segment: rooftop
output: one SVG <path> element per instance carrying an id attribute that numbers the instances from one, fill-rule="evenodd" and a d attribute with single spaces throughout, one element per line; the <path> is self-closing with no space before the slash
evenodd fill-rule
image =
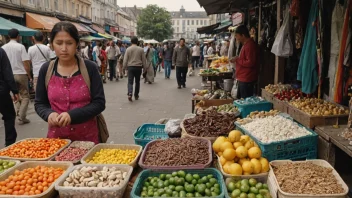
<path id="1" fill-rule="evenodd" d="M 186 11 L 182 5 L 180 11 L 171 11 L 170 14 L 172 18 L 208 18 L 208 17 L 205 11 Z"/>

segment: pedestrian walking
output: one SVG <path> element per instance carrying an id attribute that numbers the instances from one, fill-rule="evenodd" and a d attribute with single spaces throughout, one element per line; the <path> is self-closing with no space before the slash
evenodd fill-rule
<path id="1" fill-rule="evenodd" d="M 16 104 L 19 117 L 19 124 L 21 125 L 26 124 L 31 122 L 27 118 L 27 112 L 30 99 L 29 92 L 29 81 L 32 82 L 32 77 L 30 72 L 30 68 L 29 57 L 24 46 L 18 42 L 19 38 L 19 31 L 16 29 L 9 29 L 8 35 L 10 38 L 10 42 L 2 46 L 6 53 L 10 61 L 15 81 L 19 90 L 19 94 L 20 98 Z"/>
<path id="2" fill-rule="evenodd" d="M 96 45 L 93 48 L 92 54 L 93 58 L 93 62 L 94 60 L 97 64 L 100 69 L 101 63 L 101 61 L 99 57 L 101 56 L 101 49 L 102 43 L 98 41 L 96 41 Z"/>
<path id="3" fill-rule="evenodd" d="M 155 63 L 155 51 L 152 44 L 148 44 L 148 48 L 145 57 L 146 55 L 146 61 L 147 67 L 146 65 L 146 70 L 144 70 L 143 75 L 145 80 L 144 83 L 152 84 L 154 82 L 155 72 L 156 72 L 155 69 L 156 68 Z"/>
<path id="4" fill-rule="evenodd" d="M 97 144 L 100 142 L 97 121 L 97 117 L 105 108 L 105 97 L 104 90 L 100 75 L 97 66 L 94 62 L 76 57 L 76 49 L 79 44 L 79 36 L 78 31 L 74 25 L 68 22 L 60 22 L 55 24 L 50 35 L 53 48 L 57 55 L 57 59 L 53 61 L 45 63 L 40 70 L 35 101 L 35 109 L 38 115 L 44 120 L 48 122 L 49 127 L 47 137 L 54 138 L 69 139 L 73 141 L 91 141 Z"/>
<path id="5" fill-rule="evenodd" d="M 106 83 L 106 76 L 108 61 L 107 54 L 105 50 L 105 45 L 103 45 L 101 51 L 101 56 L 99 57 L 101 61 L 100 73 L 104 84 Z M 118 81 L 118 78 L 117 79 Z"/>
<path id="6" fill-rule="evenodd" d="M 108 58 L 109 66 L 109 74 L 110 72 L 109 80 L 112 81 L 113 81 L 113 79 L 116 75 L 116 81 L 118 81 L 118 76 L 116 70 L 117 65 L 117 61 L 121 53 L 119 47 L 115 45 L 115 43 L 114 41 L 110 41 L 110 46 L 107 47 L 106 50 Z"/>
<path id="7" fill-rule="evenodd" d="M 172 63 L 176 68 L 176 76 L 178 85 L 178 89 L 181 89 L 181 86 L 183 86 L 183 88 L 186 88 L 186 78 L 188 70 L 188 67 L 191 67 L 191 55 L 190 50 L 189 48 L 185 46 L 185 39 L 183 38 L 181 38 L 179 42 L 179 46 L 175 48 L 173 55 L 173 59 Z"/>
<path id="8" fill-rule="evenodd" d="M 195 68 L 198 68 L 200 59 L 200 49 L 199 42 L 197 41 L 195 46 L 192 47 L 192 69 L 195 70 Z"/>
<path id="9" fill-rule="evenodd" d="M 174 49 L 168 44 L 166 44 L 166 48 L 163 52 L 164 64 L 165 79 L 170 79 L 171 72 L 172 58 Z"/>
<path id="10" fill-rule="evenodd" d="M 220 56 L 224 56 L 228 57 L 229 49 L 230 42 L 227 40 L 225 40 L 225 42 L 221 49 L 220 54 Z"/>
<path id="11" fill-rule="evenodd" d="M 86 60 L 93 60 L 92 55 L 91 43 L 89 42 L 85 42 L 85 48 L 83 48 L 83 50 L 82 57 Z"/>
<path id="12" fill-rule="evenodd" d="M 38 31 L 37 31 L 34 36 L 34 40 L 35 44 L 33 46 L 29 47 L 28 52 L 29 57 L 32 64 L 33 76 L 33 81 L 34 91 L 36 91 L 37 82 L 40 68 L 42 67 L 42 65 L 50 60 L 51 49 L 45 45 L 43 43 L 44 37 L 42 32 Z"/>
<path id="13" fill-rule="evenodd" d="M 18 91 L 12 70 L 10 62 L 8 58 L 4 49 L 0 48 L 0 105 L 0 112 L 4 121 L 5 133 L 5 146 L 8 146 L 16 142 L 17 134 L 15 127 L 16 112 L 14 108 L 13 101 L 17 101 L 19 98 Z M 13 95 L 13 99 L 11 98 L 10 91 Z"/>
<path id="14" fill-rule="evenodd" d="M 143 68 L 145 71 L 146 69 L 146 59 L 145 55 L 144 50 L 143 48 L 137 46 L 138 42 L 138 38 L 133 36 L 131 40 L 132 46 L 128 47 L 124 56 L 123 65 L 124 69 L 128 68 L 128 100 L 132 102 L 133 86 L 135 80 L 135 85 L 134 96 L 137 101 L 139 98 L 140 84 L 140 80 Z"/>

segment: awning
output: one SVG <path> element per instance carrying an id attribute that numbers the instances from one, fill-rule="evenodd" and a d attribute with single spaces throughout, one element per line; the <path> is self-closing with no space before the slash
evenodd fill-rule
<path id="1" fill-rule="evenodd" d="M 217 27 L 219 27 L 220 23 L 219 23 L 212 25 L 208 26 L 204 26 L 199 28 L 197 28 L 197 33 L 202 34 L 212 34 Z"/>
<path id="2" fill-rule="evenodd" d="M 228 30 L 228 27 L 232 25 L 232 21 L 230 19 L 226 19 L 226 20 L 221 21 L 221 23 L 215 30 L 216 32 L 220 32 L 224 30 Z"/>
<path id="3" fill-rule="evenodd" d="M 105 34 L 99 33 L 97 34 L 107 39 L 113 39 L 114 36 L 107 34 L 103 33 Z"/>
<path id="4" fill-rule="evenodd" d="M 37 31 L 15 23 L 5 19 L 1 17 L 0 18 L 0 34 L 3 35 L 8 35 L 8 31 L 13 28 L 14 28 L 18 29 L 21 36 L 33 36 Z"/>
<path id="5" fill-rule="evenodd" d="M 79 39 L 82 41 L 87 41 L 91 42 L 92 41 L 101 41 L 105 39 L 103 38 L 96 37 L 90 36 L 86 36 Z"/>
<path id="6" fill-rule="evenodd" d="M 110 28 L 110 32 L 114 32 L 118 33 L 119 32 L 119 28 L 117 27 L 111 26 Z"/>
<path id="7" fill-rule="evenodd" d="M 98 32 L 98 33 L 105 34 L 105 30 L 102 28 L 94 24 L 92 26 L 94 30 Z"/>
<path id="8" fill-rule="evenodd" d="M 80 25 L 87 29 L 87 31 L 88 29 L 90 33 L 96 34 L 97 32 L 89 26 L 81 23 Z"/>
<path id="9" fill-rule="evenodd" d="M 60 20 L 54 17 L 50 17 L 32 13 L 28 13 L 27 11 L 26 16 L 26 26 L 30 28 L 51 32 L 51 31 L 53 27 L 56 23 L 60 22 Z"/>
<path id="10" fill-rule="evenodd" d="M 79 24 L 74 22 L 69 22 L 71 23 L 76 27 L 79 33 L 89 33 L 90 31 L 84 27 Z"/>
<path id="11" fill-rule="evenodd" d="M 202 6 L 204 8 L 208 15 L 215 14 L 230 13 L 239 12 L 241 8 L 246 8 L 252 3 L 257 1 L 255 0 L 197 0 L 201 7 Z"/>
<path id="12" fill-rule="evenodd" d="M 12 16 L 23 18 L 24 12 L 12 9 L 4 8 L 5 7 L 0 7 L 0 14 L 2 14 Z"/>

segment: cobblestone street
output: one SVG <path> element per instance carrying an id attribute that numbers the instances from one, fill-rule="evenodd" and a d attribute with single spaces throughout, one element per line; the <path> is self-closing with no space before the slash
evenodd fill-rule
<path id="1" fill-rule="evenodd" d="M 104 84 L 106 100 L 106 108 L 103 113 L 107 122 L 108 127 L 110 134 L 109 142 L 113 141 L 115 143 L 134 143 L 133 136 L 134 131 L 141 125 L 144 123 L 154 123 L 162 118 L 183 118 L 184 115 L 191 112 L 191 95 L 190 91 L 192 88 L 200 86 L 200 77 L 187 77 L 187 88 L 178 90 L 175 75 L 175 70 L 172 70 L 172 76 L 170 80 L 164 80 L 164 73 L 157 73 L 156 82 L 151 85 L 142 83 L 141 86 L 140 100 L 132 102 L 132 103 L 127 100 L 126 91 L 127 93 L 127 77 L 117 82 L 114 81 Z M 34 111 L 34 102 L 32 101 L 29 107 L 28 114 L 28 119 L 30 119 L 32 123 L 21 126 L 16 123 L 16 127 L 18 135 L 17 140 L 33 137 L 45 137 L 47 133 L 47 123 L 42 120 Z M 1 147 L 3 147 L 4 141 L 4 128 L 2 120 L 0 124 L 1 131 L 0 135 L 1 139 Z"/>

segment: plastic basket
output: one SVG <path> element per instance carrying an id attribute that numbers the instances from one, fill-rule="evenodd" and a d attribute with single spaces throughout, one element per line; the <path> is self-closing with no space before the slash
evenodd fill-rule
<path id="1" fill-rule="evenodd" d="M 58 191 L 61 198 L 72 198 L 76 197 L 95 198 L 99 197 L 102 198 L 108 198 L 123 197 L 124 192 L 126 188 L 132 173 L 133 169 L 133 167 L 126 165 L 103 165 L 99 164 L 95 165 L 90 165 L 84 164 L 86 165 L 78 165 L 73 167 L 68 171 L 64 174 L 62 178 L 56 182 L 55 189 Z M 125 179 L 123 183 L 121 186 L 117 187 L 104 188 L 94 187 L 64 187 L 63 184 L 70 173 L 74 171 L 75 170 L 80 169 L 83 167 L 97 167 L 99 171 L 100 170 L 102 170 L 104 166 L 105 167 L 116 167 L 123 171 L 127 172 L 126 181 Z"/>
<path id="2" fill-rule="evenodd" d="M 121 144 L 110 144 L 100 143 L 102 144 L 98 144 L 91 149 L 88 153 L 86 153 L 81 160 L 81 163 L 84 164 L 90 164 L 92 163 L 88 163 L 87 160 L 93 158 L 96 152 L 100 151 L 102 149 L 123 149 L 121 150 L 133 149 L 138 151 L 138 153 L 134 160 L 129 164 L 127 164 L 133 167 L 136 167 L 140 154 L 141 156 L 142 150 L 143 150 L 141 146 L 137 145 Z"/>
<path id="3" fill-rule="evenodd" d="M 17 169 L 18 170 L 21 171 L 28 168 L 33 168 L 37 166 L 42 166 L 58 168 L 61 168 L 66 171 L 55 181 L 48 187 L 48 189 L 40 194 L 36 195 L 21 196 L 7 195 L 0 195 L 0 198 L 11 198 L 16 197 L 37 198 L 50 198 L 55 197 L 56 192 L 54 188 L 57 181 L 58 181 L 63 178 L 68 169 L 69 169 L 74 166 L 73 165 L 72 163 L 68 162 L 60 162 L 46 161 L 40 162 L 31 161 L 27 162 L 24 162 L 20 164 L 14 169 L 12 169 L 8 172 L 7 172 L 0 176 L 0 181 L 3 181 L 11 175 L 13 175 Z"/>
<path id="4" fill-rule="evenodd" d="M 15 165 L 12 167 L 3 171 L 1 174 L 0 172 L 0 176 L 12 170 L 13 169 L 15 169 L 21 162 L 18 160 L 9 160 L 5 159 L 7 160 L 3 159 L 6 161 L 15 162 Z M 0 159 L 0 160 L 4 160 L 2 159 Z"/>
<path id="5" fill-rule="evenodd" d="M 289 159 L 293 160 L 312 159 L 316 159 L 317 154 L 318 135 L 313 131 L 299 124 L 300 127 L 303 127 L 309 131 L 312 135 L 309 135 L 293 139 L 285 140 L 276 142 L 268 143 L 263 143 L 253 136 L 250 132 L 245 129 L 239 124 L 235 123 L 237 129 L 241 131 L 245 134 L 250 136 L 258 145 L 262 151 L 262 155 L 268 159 L 268 161 Z"/>
<path id="6" fill-rule="evenodd" d="M 138 128 L 135 132 L 134 134 L 134 138 L 135 144 L 145 147 L 148 143 L 156 139 L 166 139 L 168 138 L 168 134 L 164 131 L 165 129 L 165 125 L 161 124 L 144 124 Z"/>
<path id="7" fill-rule="evenodd" d="M 130 195 L 131 198 L 140 198 L 141 192 L 142 192 L 143 184 L 146 179 L 151 176 L 157 176 L 157 177 L 161 174 L 170 174 L 174 171 L 170 170 L 164 170 L 160 171 L 152 170 L 145 170 L 140 173 L 133 186 L 132 191 Z M 201 176 L 200 177 L 209 175 L 210 174 L 214 176 L 218 181 L 220 185 L 220 195 L 213 198 L 223 198 L 227 192 L 226 186 L 224 183 L 223 178 L 220 172 L 217 170 L 213 168 L 205 168 L 207 169 L 199 170 L 185 170 L 186 173 L 194 174 L 198 174 Z"/>
<path id="8" fill-rule="evenodd" d="M 163 141 L 161 140 L 155 140 L 147 144 L 147 145 L 145 148 L 139 161 L 139 166 L 144 169 L 161 170 L 171 170 L 190 169 L 203 169 L 211 166 L 212 160 L 213 160 L 212 155 L 212 145 L 210 141 L 203 138 L 195 137 L 192 139 L 198 139 L 207 143 L 209 148 L 208 151 L 209 159 L 207 163 L 202 165 L 197 165 L 179 166 L 149 166 L 144 164 L 144 160 L 146 156 L 146 153 L 150 146 L 154 144 L 159 141 Z"/>
<path id="9" fill-rule="evenodd" d="M 337 172 L 329 163 L 324 160 L 317 160 L 297 161 L 293 162 L 290 160 L 278 160 L 270 162 L 270 171 L 268 180 L 268 184 L 270 192 L 274 195 L 273 198 L 294 198 L 298 197 L 302 198 L 317 197 L 341 198 L 345 198 L 349 190 L 348 186 L 346 184 Z M 319 195 L 301 194 L 294 194 L 283 192 L 279 186 L 279 185 L 272 168 L 273 164 L 275 166 L 282 165 L 288 163 L 307 163 L 305 162 L 310 162 L 317 165 L 333 169 L 332 173 L 336 178 L 339 184 L 341 184 L 344 189 L 344 192 L 340 194 L 323 194 Z"/>
<path id="10" fill-rule="evenodd" d="M 241 104 L 240 101 L 242 100 L 235 100 L 234 102 L 234 106 L 236 106 L 241 113 L 241 117 L 244 118 L 248 116 L 251 112 L 256 111 L 269 111 L 272 109 L 273 105 L 273 104 L 265 100 L 261 101 L 257 103 L 251 104 Z"/>

